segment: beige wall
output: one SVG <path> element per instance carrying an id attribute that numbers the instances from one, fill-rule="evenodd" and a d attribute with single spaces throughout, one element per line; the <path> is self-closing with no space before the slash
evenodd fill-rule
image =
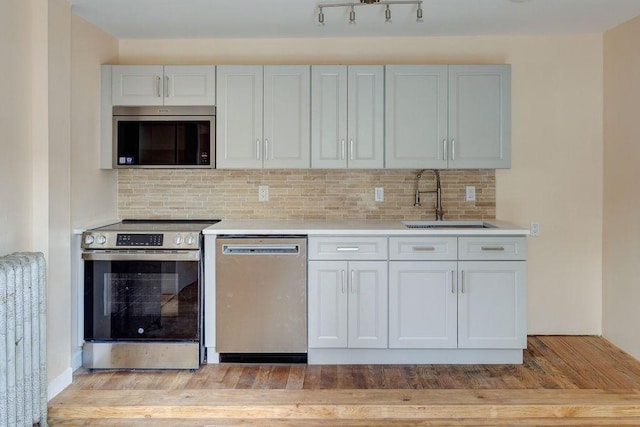
<path id="1" fill-rule="evenodd" d="M 119 63 L 251 64 L 390 63 L 459 64 L 512 63 L 512 169 L 496 172 L 496 217 L 526 226 L 532 221 L 540 221 L 541 235 L 530 239 L 529 264 L 529 333 L 548 334 L 601 334 L 602 220 L 602 37 L 598 35 L 552 37 L 454 37 L 430 38 L 233 40 L 121 40 Z"/>
<path id="2" fill-rule="evenodd" d="M 71 52 L 72 58 L 71 81 L 71 114 L 72 118 L 71 139 L 71 207 L 71 222 L 73 227 L 84 227 L 117 217 L 116 207 L 117 187 L 116 171 L 99 169 L 100 147 L 98 143 L 100 139 L 100 65 L 116 62 L 118 54 L 118 43 L 116 39 L 76 15 L 72 15 L 71 30 Z"/>
<path id="3" fill-rule="evenodd" d="M 0 80 L 0 91 L 2 98 L 0 105 L 0 179 L 0 256 L 13 252 L 31 249 L 31 223 L 32 205 L 31 201 L 32 171 L 32 141 L 31 118 L 32 101 L 31 48 L 32 39 L 31 28 L 31 9 L 29 1 L 0 2 L 0 64 L 2 64 L 3 76 Z"/>
<path id="4" fill-rule="evenodd" d="M 70 73 L 71 69 L 70 48 L 71 35 L 70 28 L 71 16 L 70 7 L 66 0 L 49 0 L 48 5 L 49 11 L 48 40 L 48 164 L 46 177 L 42 177 L 42 182 L 48 190 L 48 216 L 41 219 L 48 224 L 48 246 L 46 250 L 48 257 L 48 301 L 47 308 L 48 326 L 47 330 L 48 344 L 48 373 L 50 381 L 62 375 L 68 376 L 71 372 L 70 365 L 70 341 L 71 315 L 69 308 L 71 297 L 71 278 L 70 193 L 70 141 L 71 115 L 70 106 L 71 84 Z"/>
<path id="5" fill-rule="evenodd" d="M 640 180 L 640 145 L 638 141 L 640 134 L 640 56 L 638 48 L 640 44 L 640 16 L 604 34 L 604 223 L 603 302 L 604 309 L 603 324 L 603 336 L 640 359 L 640 336 L 638 329 L 640 317 L 640 197 L 636 185 Z"/>

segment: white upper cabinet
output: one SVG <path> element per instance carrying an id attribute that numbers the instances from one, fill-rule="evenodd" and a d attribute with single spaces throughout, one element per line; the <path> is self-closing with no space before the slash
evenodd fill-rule
<path id="1" fill-rule="evenodd" d="M 510 135 L 511 131 L 510 114 L 510 65 L 435 65 L 390 65 L 386 67 L 385 132 L 386 140 L 385 163 L 387 168 L 458 168 L 510 168 Z"/>
<path id="2" fill-rule="evenodd" d="M 384 140 L 384 66 L 312 66 L 312 168 L 382 168 L 384 164 L 383 154 Z"/>
<path id="3" fill-rule="evenodd" d="M 385 134 L 386 148 L 385 156 L 387 168 L 427 168 L 442 169 L 447 167 L 446 151 L 447 135 L 447 65 L 388 65 L 386 69 Z"/>
<path id="4" fill-rule="evenodd" d="M 451 65 L 449 69 L 449 154 L 449 168 L 509 168 L 511 164 L 511 93 L 510 65 Z"/>
<path id="5" fill-rule="evenodd" d="M 310 66 L 264 66 L 264 167 L 273 168 L 309 168 L 310 162 Z"/>
<path id="6" fill-rule="evenodd" d="M 217 79 L 217 121 L 216 156 L 218 168 L 309 168 L 310 161 L 310 66 L 218 66 Z"/>
<path id="7" fill-rule="evenodd" d="M 113 65 L 112 70 L 112 105 L 130 106 L 161 105 L 215 105 L 215 66 L 183 65 L 179 66 L 145 65 Z"/>

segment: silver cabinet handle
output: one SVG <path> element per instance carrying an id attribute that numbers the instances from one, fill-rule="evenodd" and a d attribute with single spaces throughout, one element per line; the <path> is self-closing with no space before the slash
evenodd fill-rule
<path id="1" fill-rule="evenodd" d="M 447 138 L 443 139 L 443 160 L 447 160 Z"/>
<path id="2" fill-rule="evenodd" d="M 162 80 L 160 76 L 156 76 L 156 93 L 157 97 L 161 97 L 160 87 L 161 83 Z"/>
<path id="3" fill-rule="evenodd" d="M 343 252 L 348 252 L 359 251 L 360 248 L 358 247 L 338 247 L 337 246 L 336 251 Z"/>
<path id="4" fill-rule="evenodd" d="M 504 251 L 505 249 L 505 247 L 501 246 L 482 246 L 481 249 L 483 251 Z"/>
<path id="5" fill-rule="evenodd" d="M 256 142 L 256 160 L 260 160 L 261 159 L 260 146 L 260 139 L 257 139 Z"/>
<path id="6" fill-rule="evenodd" d="M 431 246 L 415 246 L 411 249 L 415 252 L 420 252 L 435 251 L 435 247 Z"/>
<path id="7" fill-rule="evenodd" d="M 345 284 L 346 280 L 346 275 L 345 270 L 341 270 L 341 281 L 342 279 L 341 286 L 341 293 L 343 293 L 344 294 L 346 290 Z"/>
<path id="8" fill-rule="evenodd" d="M 351 279 L 350 281 L 351 293 L 355 293 L 355 284 L 354 286 L 355 278 L 355 271 L 353 270 L 351 270 Z"/>
<path id="9" fill-rule="evenodd" d="M 164 87 L 164 94 L 165 98 L 168 98 L 169 96 L 169 76 L 165 76 Z"/>
<path id="10" fill-rule="evenodd" d="M 343 138 L 340 143 L 341 144 L 340 151 L 340 159 L 343 160 L 345 159 L 345 150 L 346 146 L 345 141 Z"/>
<path id="11" fill-rule="evenodd" d="M 268 139 L 265 138 L 264 143 L 264 160 L 266 161 L 268 158 L 268 143 L 269 145 Z"/>
<path id="12" fill-rule="evenodd" d="M 352 160 L 354 159 L 354 144 L 353 140 L 350 140 L 349 143 L 349 159 Z"/>
<path id="13" fill-rule="evenodd" d="M 452 270 L 451 273 L 451 293 L 454 294 L 455 294 L 455 271 Z"/>
<path id="14" fill-rule="evenodd" d="M 451 160 L 455 160 L 455 141 L 453 138 L 451 141 Z"/>

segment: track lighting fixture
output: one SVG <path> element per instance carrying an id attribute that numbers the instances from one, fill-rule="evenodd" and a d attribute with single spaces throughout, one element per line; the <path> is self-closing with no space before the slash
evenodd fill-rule
<path id="1" fill-rule="evenodd" d="M 355 7 L 376 4 L 386 6 L 385 11 L 385 23 L 391 23 L 391 12 L 390 5 L 417 5 L 416 14 L 416 22 L 421 23 L 423 20 L 422 0 L 359 0 L 359 2 L 329 3 L 323 3 L 318 5 L 318 22 L 320 25 L 324 25 L 325 19 L 323 8 L 339 7 L 349 7 L 349 24 L 355 24 L 356 20 Z"/>

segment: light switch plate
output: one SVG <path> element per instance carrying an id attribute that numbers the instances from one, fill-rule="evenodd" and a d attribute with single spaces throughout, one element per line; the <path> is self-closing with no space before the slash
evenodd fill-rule
<path id="1" fill-rule="evenodd" d="M 375 201 L 380 202 L 384 201 L 384 188 L 382 187 L 375 187 Z"/>

